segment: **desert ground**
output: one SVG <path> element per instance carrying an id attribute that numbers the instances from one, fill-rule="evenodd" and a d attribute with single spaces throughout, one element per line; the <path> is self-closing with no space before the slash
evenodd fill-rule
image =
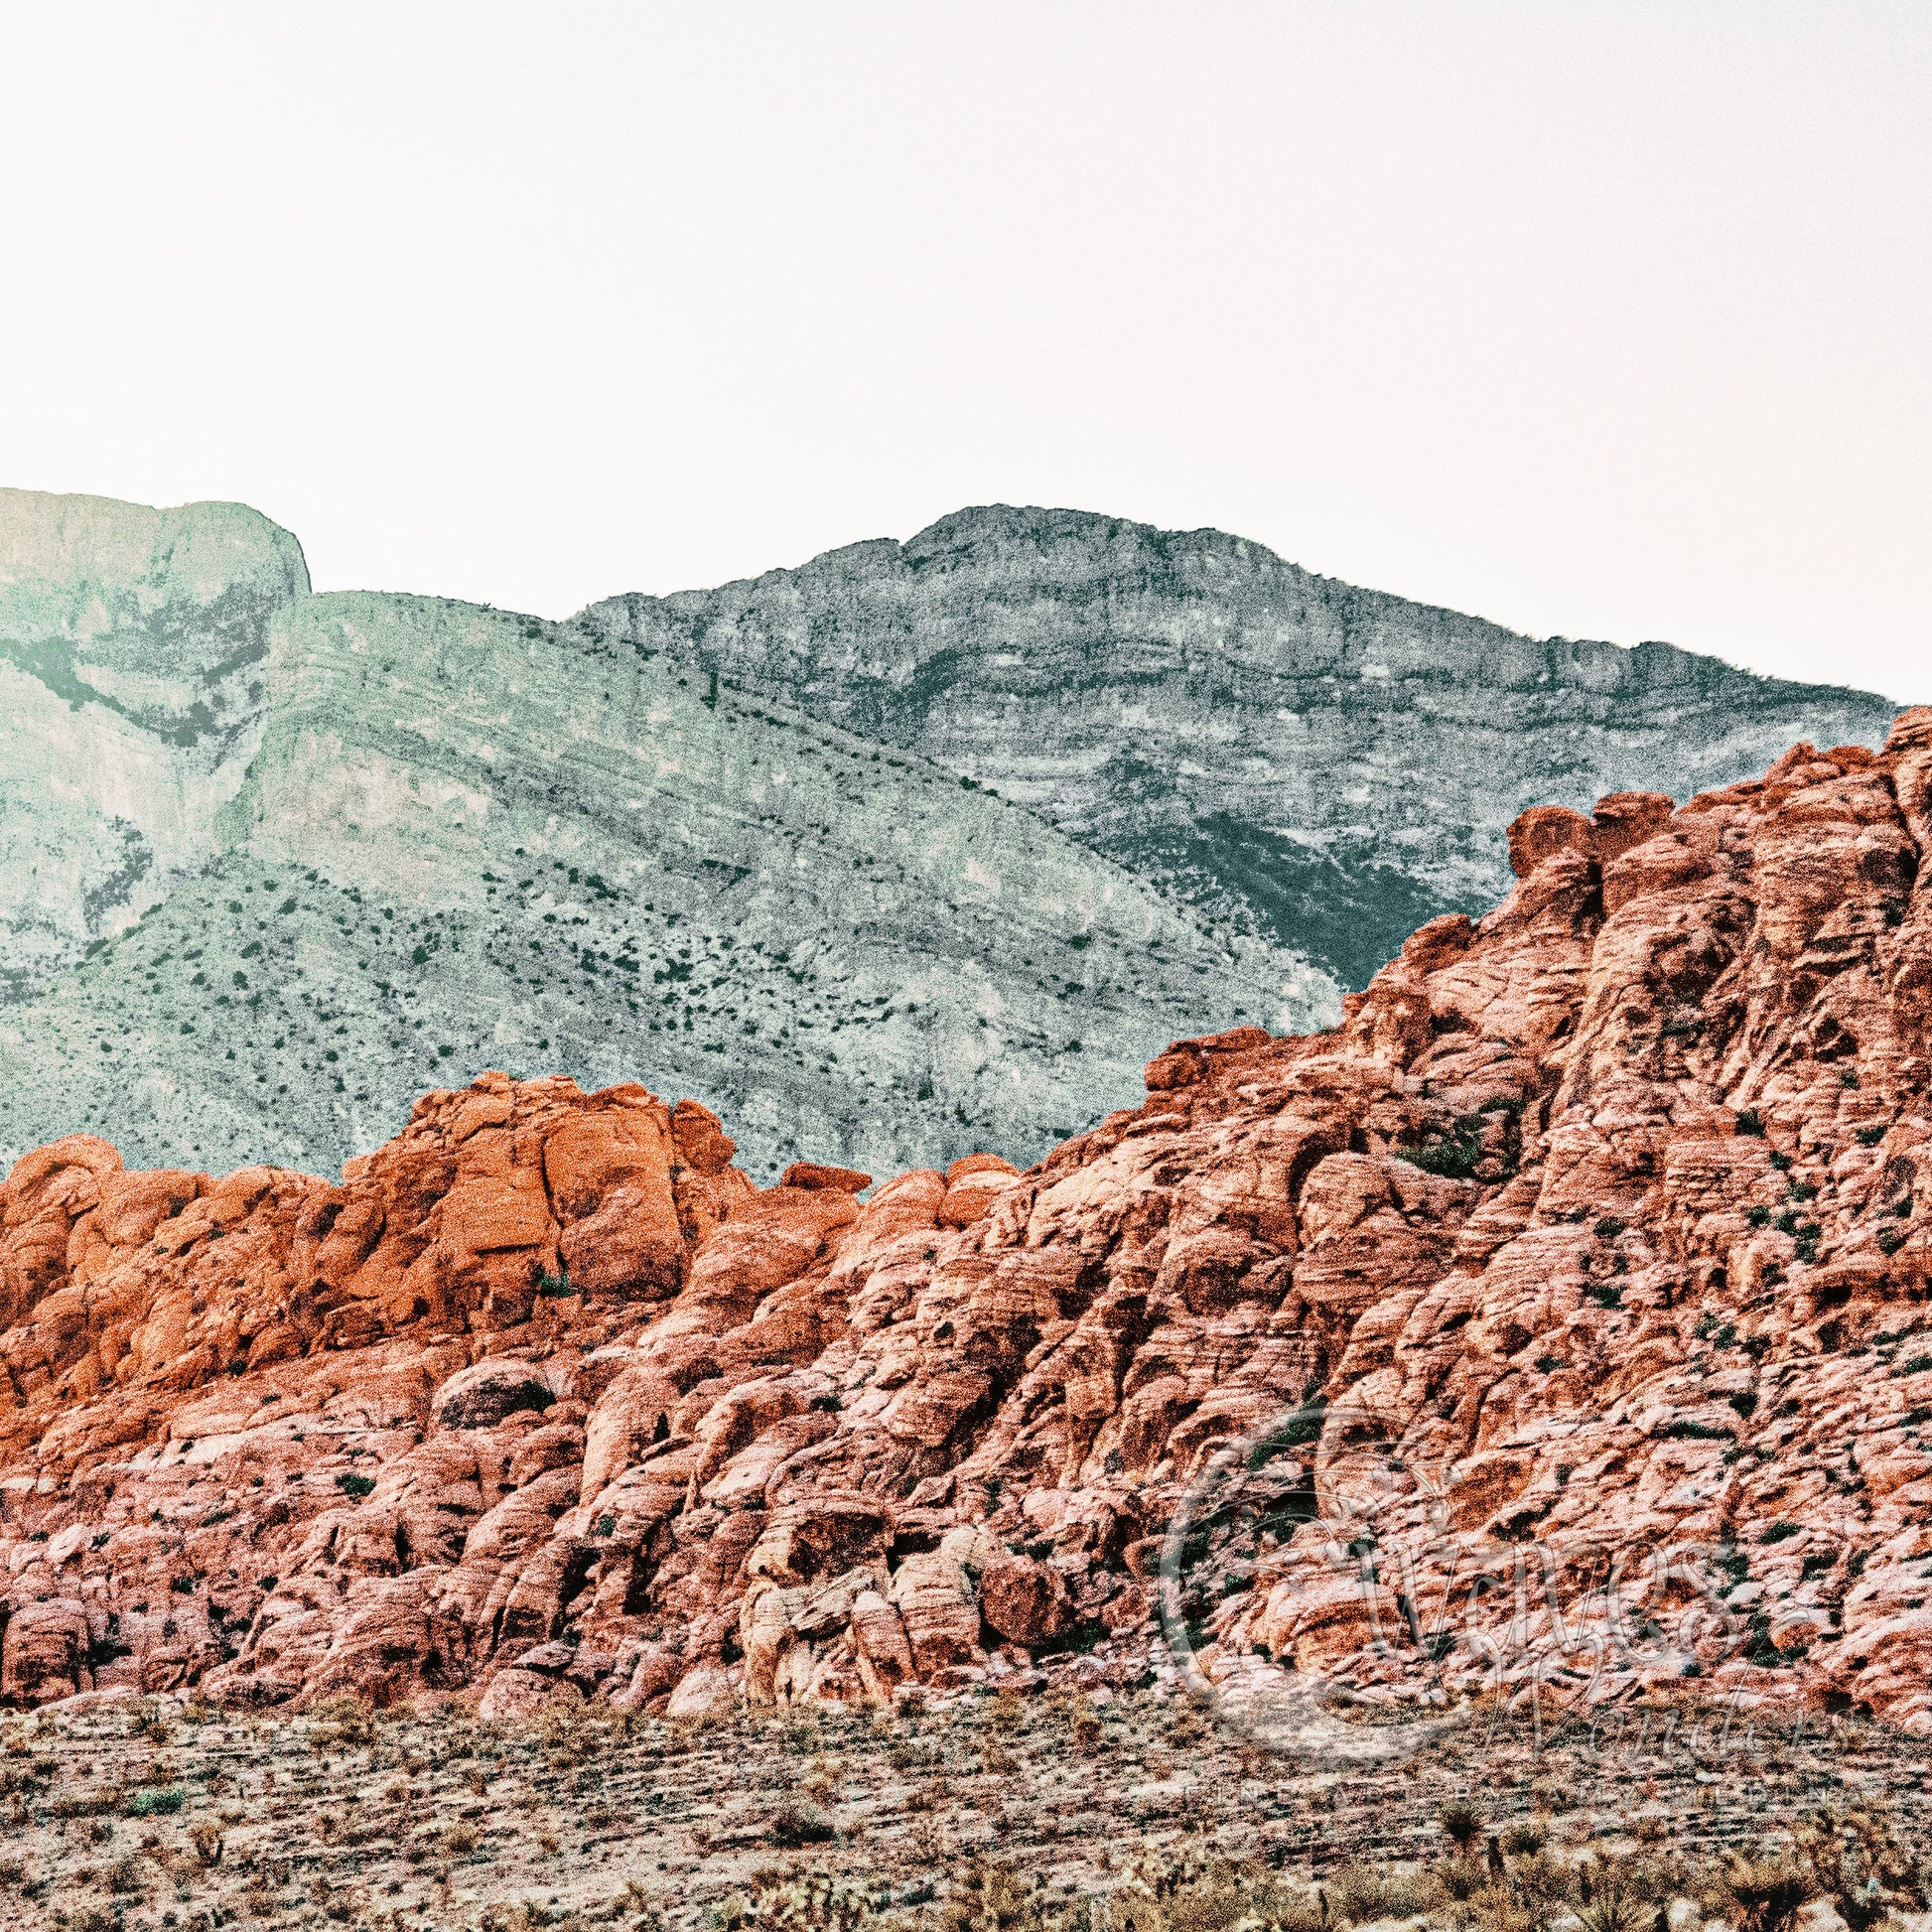
<path id="1" fill-rule="evenodd" d="M 1497 1932 L 1647 1932 L 1654 1926 L 1853 1932 L 1919 1913 L 1931 1797 L 1923 1741 L 1859 1719 L 1761 1720 L 1718 1703 L 1662 1702 L 1594 1721 L 1474 1709 L 1422 1749 L 1338 1766 L 1327 1752 L 1261 1746 L 1225 1721 L 1210 1698 L 1100 1690 L 1030 1699 L 985 1694 L 901 1712 L 747 1714 L 689 1725 L 563 1703 L 521 1726 L 480 1723 L 459 1700 L 434 1713 L 373 1712 L 346 1700 L 298 1716 L 258 1714 L 167 1698 L 96 1700 L 0 1719 L 0 1877 L 18 1923 L 95 1932 L 260 1925 L 485 1929 L 618 1925 L 731 1931 L 740 1926 L 1173 1932 L 1397 1922 Z"/>

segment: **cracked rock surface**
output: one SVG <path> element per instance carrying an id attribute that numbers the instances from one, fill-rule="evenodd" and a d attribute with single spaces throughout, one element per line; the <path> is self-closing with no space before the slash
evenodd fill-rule
<path id="1" fill-rule="evenodd" d="M 1758 778 L 1689 800 L 1634 793 L 1527 814 L 1511 831 L 1516 886 L 1490 913 L 1425 924 L 1327 1033 L 1276 1037 L 1258 1026 L 1177 1042 L 1147 1066 L 1148 1096 L 1022 1172 L 988 1154 L 881 1180 L 819 1162 L 756 1185 L 717 1116 L 693 1102 L 494 1074 L 423 1097 L 405 1131 L 331 1183 L 283 1169 L 130 1171 L 102 1139 L 73 1135 L 25 1156 L 0 1191 L 0 1342 L 14 1405 L 0 1410 L 7 1592 L 0 1697 L 28 1705 L 118 1686 L 275 1703 L 473 1694 L 484 1718 L 516 1718 L 569 1696 L 683 1719 L 740 1705 L 840 1705 L 1046 1677 L 1073 1657 L 1111 1683 L 1176 1667 L 1153 1625 L 1162 1535 L 1218 1451 L 1262 1442 L 1248 1468 L 1305 1467 L 1310 1512 L 1208 1523 L 1181 1613 L 1206 1676 L 1329 1670 L 1390 1699 L 1482 1681 L 1481 1660 L 1391 1614 L 1371 1645 L 1363 1621 L 1406 1589 L 1393 1565 L 1340 1592 L 1323 1531 L 1350 1455 L 1435 1471 L 1443 1533 L 1479 1563 L 1537 1546 L 1570 1584 L 1568 1622 L 1538 1611 L 1505 1671 L 1566 1697 L 1617 1701 L 1692 1671 L 1754 1702 L 1865 1710 L 1910 1728 L 1932 1725 L 1927 1162 L 1932 1140 L 1932 710 L 1902 713 L 1883 752 L 1796 746 Z M 1725 1614 L 1683 1625 L 1671 1554 L 1696 1547 L 1722 1576 Z M 1610 1558 L 1653 1579 L 1633 1614 L 1660 1634 L 1625 1646 L 1600 1579 Z"/>

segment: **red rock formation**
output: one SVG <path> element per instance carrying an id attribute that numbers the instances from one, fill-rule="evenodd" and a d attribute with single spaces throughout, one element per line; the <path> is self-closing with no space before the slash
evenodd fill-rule
<path id="1" fill-rule="evenodd" d="M 1932 1722 L 1932 1436 L 1928 1288 L 1932 1027 L 1932 711 L 1903 715 L 1883 755 L 1797 747 L 1762 779 L 1689 802 L 1619 794 L 1594 815 L 1532 811 L 1511 834 L 1519 886 L 1489 916 L 1425 925 L 1326 1035 L 1277 1040 L 1253 1027 L 1176 1044 L 1148 1068 L 1149 1095 L 1020 1175 L 990 1155 L 887 1180 L 806 1165 L 762 1192 L 731 1166 L 732 1142 L 702 1107 L 499 1076 L 423 1099 L 405 1132 L 331 1183 L 284 1172 L 125 1173 L 110 1146 L 77 1136 L 27 1155 L 0 1190 L 0 1342 L 14 1402 L 0 1409 L 0 1548 L 8 1567 L 0 1698 L 32 1703 L 118 1684 L 270 1700 L 470 1690 L 504 1715 L 577 1691 L 685 1713 L 722 1699 L 886 1697 L 914 1680 L 947 1687 L 1103 1626 L 1129 1648 L 1146 1629 L 1158 1536 L 1205 1458 L 1318 1390 L 1334 1419 L 1302 1438 L 1318 1473 L 1370 1416 L 1385 1453 L 1441 1468 L 1451 1534 L 1639 1557 L 1701 1539 L 1747 1562 L 1751 1651 L 1716 1660 L 1724 1681 Z M 1261 1648 L 1304 1669 L 1355 1654 L 1401 1593 L 1307 1574 L 1312 1538 L 1260 1539 L 1227 1579 L 1203 1661 L 1223 1675 Z"/>

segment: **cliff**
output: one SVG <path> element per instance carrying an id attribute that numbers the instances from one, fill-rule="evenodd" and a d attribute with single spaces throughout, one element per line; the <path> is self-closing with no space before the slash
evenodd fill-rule
<path id="1" fill-rule="evenodd" d="M 1329 1033 L 1276 1038 L 1257 1027 L 1175 1044 L 1147 1068 L 1148 1096 L 1020 1173 L 989 1155 L 891 1178 L 806 1164 L 759 1189 L 705 1108 L 494 1074 L 424 1098 L 404 1133 L 331 1183 L 281 1170 L 129 1173 L 101 1139 L 70 1136 L 21 1160 L 0 1192 L 6 1598 L 0 1696 L 31 1703 L 94 1687 L 192 1685 L 234 1700 L 474 1693 L 492 1714 L 579 1694 L 688 1714 L 728 1701 L 849 1700 L 1063 1668 L 1077 1646 L 1102 1675 L 1196 1666 L 1227 1687 L 1320 1683 L 1401 1708 L 1486 1691 L 1610 1704 L 1695 1673 L 1743 1700 L 1862 1706 L 1918 1728 L 1932 1723 L 1925 1601 L 1932 1397 L 1925 1163 L 1932 1138 L 1932 710 L 1901 715 L 1882 753 L 1796 747 L 1758 778 L 1672 804 L 1654 793 L 1529 811 L 1510 828 L 1514 889 L 1477 922 L 1451 914 L 1418 930 Z"/>
<path id="2" fill-rule="evenodd" d="M 268 629 L 275 616 L 310 589 L 300 547 L 290 534 L 238 503 L 197 503 L 163 511 L 102 498 L 0 489 L 0 1001 L 24 996 L 80 958 L 89 945 L 120 931 L 214 856 L 214 816 L 239 788 L 262 726 Z"/>
<path id="3" fill-rule="evenodd" d="M 335 1167 L 386 1139 L 422 1089 L 492 1066 L 565 1071 L 594 1086 L 646 1067 L 732 1116 L 760 1179 L 802 1153 L 891 1169 L 998 1143 L 1030 1159 L 1133 1090 L 1142 1060 L 1202 1011 L 1282 1028 L 1336 1014 L 1333 984 L 1285 949 L 1217 935 L 1108 861 L 981 789 L 780 705 L 750 700 L 657 653 L 448 600 L 335 593 L 303 599 L 273 624 L 253 763 L 217 819 L 218 857 L 49 991 L 0 1012 L 0 1146 L 16 1151 L 77 1127 L 108 1135 L 134 1159 Z"/>

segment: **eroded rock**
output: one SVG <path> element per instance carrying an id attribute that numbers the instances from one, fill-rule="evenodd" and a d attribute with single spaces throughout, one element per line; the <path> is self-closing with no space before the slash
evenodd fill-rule
<path id="1" fill-rule="evenodd" d="M 1484 919 L 1432 921 L 1327 1034 L 1279 1039 L 1249 1027 L 1178 1042 L 1149 1068 L 1149 1094 L 1021 1174 L 992 1155 L 883 1180 L 820 1166 L 754 1187 L 717 1119 L 691 1103 L 497 1076 L 426 1097 L 402 1135 L 332 1184 L 285 1171 L 126 1173 L 106 1143 L 76 1135 L 26 1156 L 0 1189 L 4 1614 L 0 1697 L 25 1705 L 100 1691 L 204 1688 L 236 1701 L 474 1694 L 503 1717 L 583 1695 L 693 1717 L 735 1701 L 890 1699 L 1091 1648 L 1080 1669 L 1139 1671 L 1151 1660 L 1164 1531 L 1190 1483 L 1224 1450 L 1333 1486 L 1361 1447 L 1441 1470 L 1444 1533 L 1501 1559 L 1545 1536 L 1643 1563 L 1687 1545 L 1734 1552 L 1733 1648 L 1712 1661 L 1752 1696 L 1861 1704 L 1912 1725 L 1932 1724 L 1932 1660 L 1922 1583 L 1932 1499 L 1932 1013 L 1921 968 L 1932 714 L 1907 713 L 1884 755 L 1795 749 L 1764 780 L 1669 805 L 1651 794 L 1522 826 L 1517 890 Z M 1219 1555 L 1199 1659 L 1211 1674 L 1258 1661 L 1401 1674 L 1422 1658 L 1388 1578 L 1363 1592 L 1295 1517 Z"/>

